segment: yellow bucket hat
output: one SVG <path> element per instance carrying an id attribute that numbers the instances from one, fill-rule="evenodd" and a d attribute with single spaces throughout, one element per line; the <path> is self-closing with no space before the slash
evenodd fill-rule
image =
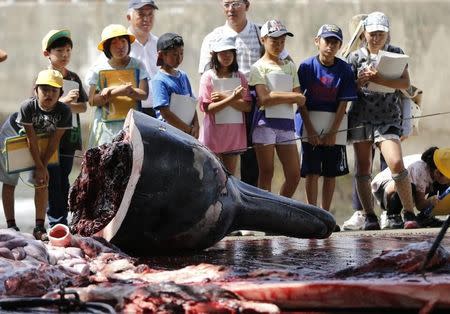
<path id="1" fill-rule="evenodd" d="M 42 40 L 42 51 L 46 51 L 49 46 L 55 41 L 60 38 L 66 37 L 70 39 L 71 39 L 71 34 L 69 30 L 65 29 L 61 30 L 51 30 L 46 34 Z"/>
<path id="2" fill-rule="evenodd" d="M 63 86 L 63 78 L 62 74 L 58 71 L 56 70 L 49 69 L 39 72 L 35 85 L 49 85 L 58 88 L 62 88 Z"/>
<path id="3" fill-rule="evenodd" d="M 122 25 L 118 24 L 110 24 L 103 29 L 101 36 L 101 41 L 98 45 L 98 49 L 102 51 L 105 50 L 103 46 L 105 41 L 112 38 L 123 36 L 128 36 L 132 44 L 135 40 L 135 36 L 129 33 L 128 32 L 126 28 Z"/>
<path id="4" fill-rule="evenodd" d="M 442 174 L 448 178 L 450 178 L 450 148 L 440 148 L 436 150 L 435 151 L 433 155 L 433 159 L 437 168 Z"/>

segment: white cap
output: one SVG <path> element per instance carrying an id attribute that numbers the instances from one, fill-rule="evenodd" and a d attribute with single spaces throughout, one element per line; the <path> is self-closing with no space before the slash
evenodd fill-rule
<path id="1" fill-rule="evenodd" d="M 371 12 L 364 21 L 365 30 L 368 32 L 373 32 L 378 31 L 389 32 L 389 21 L 387 17 L 384 13 L 380 12 Z"/>
<path id="2" fill-rule="evenodd" d="M 235 42 L 236 38 L 234 37 L 221 37 L 216 41 L 212 43 L 211 47 L 211 51 L 216 52 L 220 52 L 228 50 L 236 50 Z"/>
<path id="3" fill-rule="evenodd" d="M 269 20 L 262 25 L 261 30 L 261 37 L 269 36 L 270 37 L 279 37 L 285 35 L 289 35 L 287 36 L 293 37 L 293 35 L 291 32 L 287 31 L 286 27 L 279 21 L 277 20 Z"/>

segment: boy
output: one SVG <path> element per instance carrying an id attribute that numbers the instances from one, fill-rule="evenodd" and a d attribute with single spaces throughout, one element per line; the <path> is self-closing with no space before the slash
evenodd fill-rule
<path id="1" fill-rule="evenodd" d="M 72 130 L 67 131 L 62 138 L 59 147 L 59 164 L 49 167 L 49 184 L 48 188 L 49 192 L 49 199 L 47 212 L 50 228 L 59 223 L 67 225 L 68 205 L 68 194 L 70 186 L 69 177 L 73 165 L 75 150 L 82 150 L 79 113 L 86 111 L 87 107 L 86 103 L 88 99 L 78 75 L 66 68 L 70 61 L 73 46 L 70 31 L 66 30 L 50 30 L 44 37 L 42 41 L 42 47 L 43 55 L 50 61 L 49 68 L 59 71 L 62 75 L 65 81 L 66 86 L 78 86 L 69 90 L 64 90 L 64 94 L 59 100 L 69 106 L 73 115 L 74 124 Z"/>
<path id="2" fill-rule="evenodd" d="M 157 45 L 158 55 L 157 64 L 161 68 L 152 80 L 153 106 L 159 119 L 163 120 L 175 127 L 198 139 L 199 132 L 199 126 L 196 113 L 195 112 L 192 121 L 187 122 L 183 121 L 171 108 L 171 98 L 172 94 L 177 94 L 181 96 L 180 98 L 188 103 L 192 101 L 194 98 L 189 80 L 185 72 L 177 69 L 183 60 L 184 44 L 182 37 L 174 33 L 164 33 L 158 40 Z"/>
<path id="3" fill-rule="evenodd" d="M 35 189 L 36 226 L 33 231 L 34 237 L 38 240 L 48 240 L 44 226 L 45 218 L 45 209 L 47 205 L 49 174 L 47 168 L 49 159 L 56 150 L 65 131 L 73 126 L 70 108 L 58 100 L 62 93 L 63 78 L 60 72 L 51 69 L 40 71 L 35 84 L 35 96 L 25 101 L 21 106 L 20 111 L 9 117 L 2 127 L 0 133 L 0 146 L 4 145 L 4 141 L 7 137 L 16 136 L 24 130 L 29 144 L 30 152 L 35 163 L 35 170 L 31 173 Z M 0 180 L 3 184 L 2 189 L 2 198 L 7 227 L 20 231 L 15 223 L 14 210 L 14 193 L 19 177 L 19 173 L 7 174 L 3 158 L 0 158 Z M 40 152 L 37 140 L 37 134 L 46 133 L 50 135 L 48 145 L 45 151 Z"/>
<path id="4" fill-rule="evenodd" d="M 321 26 L 315 39 L 315 44 L 318 49 L 318 55 L 308 58 L 299 65 L 298 73 L 301 89 L 306 95 L 306 106 L 300 108 L 302 122 L 308 134 L 308 138 L 302 140 L 302 160 L 301 175 L 307 179 L 305 184 L 308 203 L 316 206 L 318 194 L 318 176 L 323 176 L 322 196 L 321 207 L 329 211 L 335 187 L 335 177 L 344 175 L 348 173 L 348 169 L 345 144 L 336 144 L 336 136 L 345 113 L 347 102 L 357 98 L 356 89 L 352 72 L 350 66 L 344 61 L 335 56 L 341 47 L 343 38 L 341 29 L 337 26 L 332 24 L 326 24 Z M 326 134 L 321 135 L 316 123 L 309 118 L 312 111 L 328 112 L 335 113 L 331 117 L 331 123 Z"/>

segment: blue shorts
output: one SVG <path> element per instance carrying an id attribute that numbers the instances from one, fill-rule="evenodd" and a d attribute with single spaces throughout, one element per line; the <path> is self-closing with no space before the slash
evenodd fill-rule
<path id="1" fill-rule="evenodd" d="M 253 131 L 252 140 L 254 144 L 273 144 L 280 145 L 295 144 L 296 137 L 294 130 L 284 130 L 276 129 L 264 126 L 257 126 Z"/>
<path id="2" fill-rule="evenodd" d="M 321 145 L 315 147 L 307 142 L 302 142 L 302 152 L 301 175 L 303 177 L 310 175 L 317 175 L 325 177 L 336 177 L 345 175 L 349 173 L 346 151 L 346 145 L 323 146 Z"/>

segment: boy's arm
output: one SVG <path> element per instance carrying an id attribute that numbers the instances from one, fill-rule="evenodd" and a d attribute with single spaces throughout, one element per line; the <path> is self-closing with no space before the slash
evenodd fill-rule
<path id="1" fill-rule="evenodd" d="M 41 155 L 42 160 L 43 164 L 44 164 L 46 168 L 51 157 L 58 148 L 59 146 L 60 141 L 66 130 L 67 129 L 55 129 L 57 130 L 50 135 L 48 145 L 46 150 Z"/>
<path id="2" fill-rule="evenodd" d="M 322 139 L 322 145 L 328 146 L 332 146 L 336 144 L 336 138 L 339 127 L 345 114 L 346 109 L 347 105 L 347 101 L 340 101 L 335 116 L 335 118 L 327 134 L 324 135 Z"/>

